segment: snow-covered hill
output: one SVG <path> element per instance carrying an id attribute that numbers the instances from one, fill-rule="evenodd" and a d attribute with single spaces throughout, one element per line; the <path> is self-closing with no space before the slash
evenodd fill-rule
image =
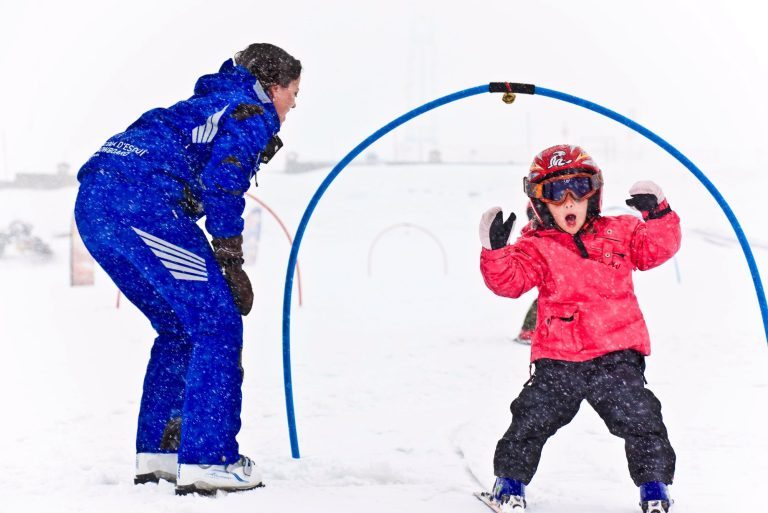
<path id="1" fill-rule="evenodd" d="M 68 234 L 75 192 L 0 191 L 0 228 L 17 217 L 28 220 L 57 253 L 52 261 L 30 261 L 13 253 L 0 260 L 0 381 L 3 417 L 0 434 L 7 471 L 0 483 L 0 512 L 205 512 L 239 510 L 264 512 L 306 511 L 344 513 L 482 513 L 485 507 L 470 493 L 492 483 L 492 452 L 509 421 L 508 406 L 528 378 L 528 348 L 511 342 L 533 295 L 516 301 L 496 297 L 484 287 L 478 269 L 477 221 L 484 209 L 497 204 L 523 215 L 525 202 L 520 185 L 524 169 L 501 166 L 349 167 L 329 190 L 311 222 L 299 256 L 304 288 L 304 306 L 293 308 L 294 385 L 302 459 L 290 458 L 282 390 L 281 327 L 282 290 L 289 247 L 279 227 L 265 216 L 258 263 L 248 268 L 257 291 L 256 306 L 246 322 L 243 428 L 239 437 L 242 451 L 255 459 L 263 470 L 267 488 L 210 499 L 174 496 L 171 484 L 133 486 L 133 439 L 143 374 L 154 333 L 139 312 L 127 302 L 115 309 L 116 288 L 100 270 L 94 287 L 69 288 Z M 595 154 L 606 173 L 605 207 L 619 207 L 631 182 L 648 177 L 660 183 L 684 222 L 684 245 L 678 256 L 679 278 L 672 263 L 636 276 L 636 288 L 651 331 L 654 353 L 648 360 L 648 384 L 659 397 L 678 458 L 674 512 L 687 513 L 721 512 L 725 500 L 732 504 L 727 511 L 752 512 L 764 509 L 763 481 L 768 472 L 768 412 L 768 351 L 746 263 L 720 210 L 688 173 L 669 160 L 651 170 L 642 163 L 605 163 Z M 612 436 L 586 402 L 579 415 L 547 444 L 539 472 L 528 489 L 531 513 L 637 512 L 637 492 L 627 473 L 622 441 Z M 278 212 L 293 230 L 325 171 L 297 176 L 266 173 L 252 192 Z M 765 190 L 768 180 L 763 175 L 753 187 L 725 191 L 754 245 L 763 276 L 768 276 L 764 206 L 749 200 L 750 190 Z M 440 243 L 414 228 L 395 228 L 377 241 L 368 276 L 370 246 L 380 232 L 402 222 L 428 229 Z M 446 252 L 446 274 L 440 244 Z"/>

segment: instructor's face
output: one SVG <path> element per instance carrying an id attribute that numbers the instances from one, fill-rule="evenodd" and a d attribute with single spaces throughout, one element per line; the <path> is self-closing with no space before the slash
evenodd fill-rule
<path id="1" fill-rule="evenodd" d="M 296 99 L 299 89 L 300 77 L 291 82 L 285 87 L 278 85 L 274 85 L 269 88 L 269 92 L 281 124 L 283 124 L 289 111 L 296 106 Z"/>

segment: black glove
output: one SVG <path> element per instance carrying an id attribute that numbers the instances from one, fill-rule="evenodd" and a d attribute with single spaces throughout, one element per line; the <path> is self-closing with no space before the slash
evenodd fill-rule
<path id="1" fill-rule="evenodd" d="M 247 315 L 251 310 L 253 304 L 254 296 L 251 282 L 242 267 L 244 261 L 242 247 L 243 238 L 241 234 L 240 236 L 225 238 L 213 238 L 212 243 L 215 257 L 220 266 L 231 291 L 235 304 L 240 312 L 243 316 Z"/>
<path id="2" fill-rule="evenodd" d="M 513 211 L 505 222 L 503 219 L 503 213 L 500 211 L 495 217 L 489 229 L 489 235 L 492 248 L 497 249 L 501 248 L 507 245 L 516 220 L 516 216 Z"/>
<path id="3" fill-rule="evenodd" d="M 632 198 L 626 200 L 627 205 L 639 211 L 652 212 L 658 207 L 658 200 L 654 194 L 635 194 L 630 197 Z"/>
<path id="4" fill-rule="evenodd" d="M 495 207 L 485 212 L 481 218 L 480 227 L 479 227 L 481 243 L 487 249 L 495 250 L 503 247 L 507 245 L 516 220 L 516 215 L 511 213 L 506 221 L 503 220 L 503 214 L 500 207 Z"/>

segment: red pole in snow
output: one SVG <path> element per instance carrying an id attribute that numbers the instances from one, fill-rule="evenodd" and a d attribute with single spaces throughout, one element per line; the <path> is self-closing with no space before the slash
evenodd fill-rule
<path id="1" fill-rule="evenodd" d="M 293 239 L 286 226 L 272 208 L 255 196 L 246 192 L 247 196 L 255 201 L 265 209 L 277 222 L 286 236 L 291 246 L 293 245 Z M 299 306 L 303 306 L 303 299 L 301 281 L 301 275 L 299 266 L 297 261 L 296 267 L 297 277 L 298 299 Z M 121 294 L 120 290 L 117 291 L 116 308 L 120 309 Z"/>
<path id="2" fill-rule="evenodd" d="M 277 222 L 286 236 L 291 246 L 293 245 L 293 239 L 286 226 L 276 213 L 265 203 L 251 193 L 246 192 L 246 196 L 247 196 L 255 201 L 269 212 L 269 213 Z M 303 302 L 301 280 L 301 275 L 299 266 L 297 261 L 296 269 L 297 275 L 298 299 L 299 306 L 302 306 Z"/>

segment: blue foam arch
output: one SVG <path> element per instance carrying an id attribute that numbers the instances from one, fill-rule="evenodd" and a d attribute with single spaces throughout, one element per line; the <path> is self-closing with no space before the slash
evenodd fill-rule
<path id="1" fill-rule="evenodd" d="M 387 124 L 372 134 L 353 149 L 334 167 L 321 184 L 311 199 L 303 215 L 295 236 L 288 262 L 284 292 L 283 313 L 283 359 L 284 383 L 286 407 L 292 456 L 296 458 L 300 458 L 293 397 L 290 345 L 290 320 L 293 279 L 300 246 L 309 221 L 319 201 L 329 186 L 346 166 L 365 149 L 387 133 L 417 116 L 441 106 L 468 97 L 490 92 L 504 92 L 503 85 L 510 91 L 527 94 L 536 94 L 557 99 L 583 107 L 608 117 L 636 131 L 657 144 L 673 156 L 694 174 L 714 197 L 723 210 L 734 229 L 748 262 L 760 306 L 767 342 L 768 340 L 768 306 L 757 266 L 747 239 L 738 221 L 727 203 L 720 193 L 699 169 L 679 151 L 656 134 L 635 122 L 611 110 L 589 101 L 553 90 L 526 84 L 510 84 L 517 87 L 511 88 L 509 83 L 493 83 L 470 88 L 447 95 L 427 103 L 410 111 Z"/>

